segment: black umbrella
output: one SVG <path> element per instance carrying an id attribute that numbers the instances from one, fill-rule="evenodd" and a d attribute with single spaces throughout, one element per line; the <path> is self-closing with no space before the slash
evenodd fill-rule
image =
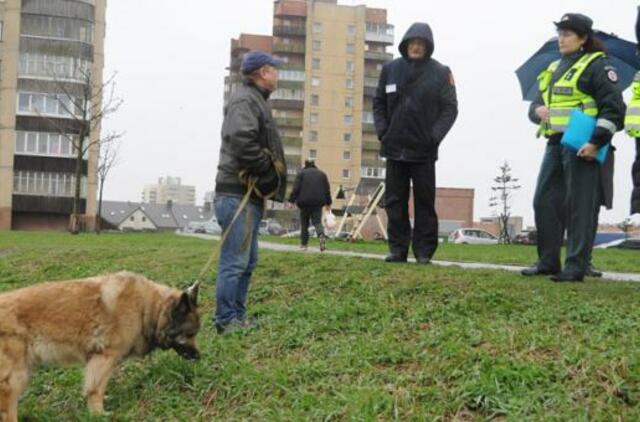
<path id="1" fill-rule="evenodd" d="M 640 58 L 636 51 L 636 43 L 631 42 L 620 38 L 613 34 L 609 34 L 599 31 L 595 31 L 595 35 L 604 45 L 612 65 L 616 68 L 619 78 L 618 84 L 622 90 L 626 89 L 631 83 L 637 71 L 640 70 Z M 560 59 L 561 56 L 559 51 L 557 38 L 554 37 L 547 42 L 530 58 L 521 66 L 517 69 L 516 74 L 520 83 L 523 99 L 531 101 L 535 100 L 538 94 L 538 87 L 537 78 L 540 73 L 548 67 L 551 62 Z"/>

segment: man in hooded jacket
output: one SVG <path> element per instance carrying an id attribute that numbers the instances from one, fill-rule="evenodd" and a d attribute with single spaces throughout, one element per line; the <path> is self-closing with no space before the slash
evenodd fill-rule
<path id="1" fill-rule="evenodd" d="M 449 68 L 432 58 L 434 43 L 431 29 L 427 23 L 414 23 L 405 34 L 399 48 L 402 56 L 385 65 L 382 70 L 373 104 L 374 118 L 377 135 L 381 143 L 381 155 L 387 159 L 385 205 L 388 216 L 388 231 L 390 254 L 386 257 L 386 262 L 406 262 L 410 243 L 418 264 L 429 264 L 438 246 L 438 219 L 435 209 L 435 164 L 440 144 L 453 125 L 458 113 L 454 79 Z M 413 233 L 410 225 L 408 204 L 411 184 L 413 188 L 414 208 L 414 220 Z"/>

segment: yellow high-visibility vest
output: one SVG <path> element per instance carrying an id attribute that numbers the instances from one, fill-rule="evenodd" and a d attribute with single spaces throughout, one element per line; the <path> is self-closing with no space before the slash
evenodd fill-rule
<path id="1" fill-rule="evenodd" d="M 633 137 L 640 138 L 640 71 L 635 76 L 634 80 L 631 86 L 632 90 L 632 97 L 630 102 L 628 105 L 625 120 L 625 127 L 627 134 Z"/>
<path id="2" fill-rule="evenodd" d="M 538 133 L 549 136 L 558 133 L 564 132 L 569 122 L 569 117 L 572 110 L 579 109 L 589 116 L 596 117 L 599 112 L 594 98 L 579 89 L 578 82 L 583 73 L 592 62 L 599 57 L 605 56 L 603 52 L 585 54 L 571 66 L 553 86 L 551 86 L 552 76 L 560 64 L 560 60 L 551 63 L 548 68 L 538 76 L 539 87 L 544 103 L 550 109 L 550 117 L 549 122 L 543 122 Z"/>

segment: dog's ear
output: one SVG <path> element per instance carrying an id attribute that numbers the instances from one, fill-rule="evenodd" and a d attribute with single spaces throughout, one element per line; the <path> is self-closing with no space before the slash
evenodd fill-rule
<path id="1" fill-rule="evenodd" d="M 179 319 L 180 316 L 184 317 L 186 315 L 191 311 L 193 305 L 191 303 L 188 292 L 183 292 L 180 297 L 172 312 L 175 319 Z"/>
<path id="2" fill-rule="evenodd" d="M 196 281 L 193 285 L 186 289 L 185 293 L 187 294 L 190 302 L 192 306 L 197 306 L 198 302 L 198 298 L 200 282 Z"/>

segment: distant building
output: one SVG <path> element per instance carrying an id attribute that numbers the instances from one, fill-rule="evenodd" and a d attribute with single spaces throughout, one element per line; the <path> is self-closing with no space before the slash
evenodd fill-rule
<path id="1" fill-rule="evenodd" d="M 167 204 L 171 201 L 171 203 L 181 205 L 195 205 L 195 186 L 187 185 L 182 185 L 180 177 L 163 177 L 159 179 L 157 184 L 145 186 L 142 195 L 142 202 L 152 204 L 158 204 L 162 205 Z"/>
<path id="2" fill-rule="evenodd" d="M 480 219 L 480 222 L 474 224 L 473 227 L 481 229 L 493 234 L 499 238 L 500 232 L 500 222 L 498 217 L 484 217 Z M 523 217 L 515 216 L 511 216 L 508 221 L 507 226 L 507 231 L 512 239 L 523 231 Z"/>
<path id="3" fill-rule="evenodd" d="M 103 228 L 125 231 L 172 231 L 185 228 L 190 222 L 208 222 L 214 215 L 211 206 L 178 205 L 171 203 L 161 205 L 155 204 L 120 201 L 104 201 L 102 207 L 102 216 Z"/>

